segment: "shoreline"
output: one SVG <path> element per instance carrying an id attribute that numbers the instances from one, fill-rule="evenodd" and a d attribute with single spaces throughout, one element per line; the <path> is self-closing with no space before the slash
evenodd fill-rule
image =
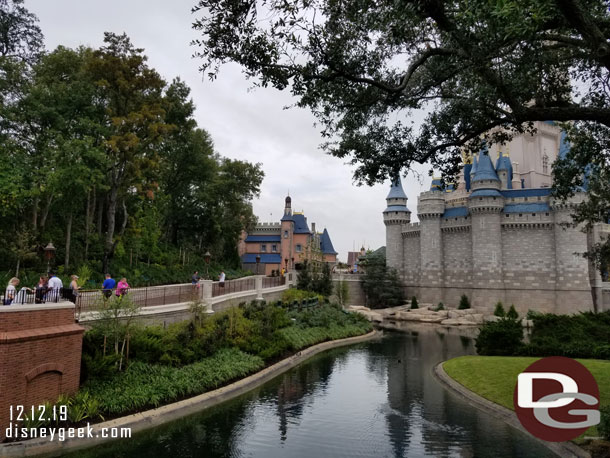
<path id="1" fill-rule="evenodd" d="M 564 457 L 590 458 L 590 454 L 579 446 L 571 442 L 550 442 L 539 439 L 527 432 L 521 424 L 513 411 L 480 396 L 474 392 L 468 389 L 448 375 L 443 368 L 444 361 L 437 364 L 433 370 L 433 374 L 438 381 L 452 393 L 460 397 L 469 404 L 500 419 L 510 426 L 530 436 L 559 456 Z"/>
<path id="2" fill-rule="evenodd" d="M 103 438 L 98 435 L 103 428 L 131 428 L 132 435 L 139 432 L 167 423 L 222 403 L 245 393 L 259 386 L 304 362 L 310 358 L 324 351 L 334 348 L 363 342 L 381 337 L 383 332 L 375 329 L 367 334 L 342 339 L 323 342 L 299 351 L 293 355 L 242 379 L 220 388 L 193 397 L 152 409 L 92 425 L 93 435 L 99 436 L 87 440 L 75 438 L 66 440 L 62 442 L 38 439 L 0 444 L 0 457 L 19 457 L 43 455 L 48 456 L 57 456 L 117 440 L 119 438 Z"/>

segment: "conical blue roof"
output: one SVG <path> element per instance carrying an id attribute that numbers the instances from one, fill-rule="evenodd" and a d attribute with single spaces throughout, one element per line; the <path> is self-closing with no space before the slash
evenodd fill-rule
<path id="1" fill-rule="evenodd" d="M 326 228 L 325 228 L 320 238 L 320 245 L 322 253 L 327 254 L 338 254 L 335 250 L 332 243 L 328 232 Z"/>
<path id="2" fill-rule="evenodd" d="M 478 167 L 478 159 L 476 154 L 473 154 L 473 158 L 472 165 L 470 170 L 470 174 L 471 178 L 476 172 Z"/>
<path id="3" fill-rule="evenodd" d="M 479 154 L 479 158 L 475 173 L 473 177 L 472 182 L 487 180 L 495 180 L 500 181 L 493 166 L 486 144 L 485 144 L 481 150 Z"/>
<path id="4" fill-rule="evenodd" d="M 402 187 L 400 176 L 399 176 L 393 180 L 392 183 L 390 191 L 386 198 L 387 199 L 407 199 L 407 197 Z"/>
<path id="5" fill-rule="evenodd" d="M 471 181 L 471 174 L 472 164 L 468 163 L 464 165 L 464 178 L 466 187 L 466 191 L 470 191 Z"/>

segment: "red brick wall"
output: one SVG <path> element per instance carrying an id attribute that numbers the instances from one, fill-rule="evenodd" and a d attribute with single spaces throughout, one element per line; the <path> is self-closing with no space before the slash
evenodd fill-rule
<path id="1" fill-rule="evenodd" d="M 5 430 L 10 423 L 9 409 L 18 405 L 30 406 L 56 400 L 60 394 L 74 394 L 79 386 L 83 328 L 74 322 L 74 307 L 63 307 L 59 305 L 23 306 L 7 306 L 0 309 L 0 441 L 4 438 Z"/>

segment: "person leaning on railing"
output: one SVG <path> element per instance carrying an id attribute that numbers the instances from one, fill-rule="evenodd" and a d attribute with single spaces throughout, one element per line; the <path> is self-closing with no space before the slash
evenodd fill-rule
<path id="1" fill-rule="evenodd" d="M 102 286 L 102 292 L 106 299 L 110 298 L 112 294 L 112 290 L 116 287 L 116 280 L 112 279 L 110 274 L 108 273 L 106 274 L 105 275 L 105 279 Z"/>
<path id="2" fill-rule="evenodd" d="M 15 298 L 17 293 L 16 288 L 19 284 L 20 280 L 16 277 L 10 279 L 6 288 L 4 297 L 3 301 L 3 305 L 11 305 Z"/>
<path id="3" fill-rule="evenodd" d="M 39 281 L 35 288 L 35 303 L 39 304 L 44 302 L 45 296 L 47 292 L 48 288 L 48 278 L 45 276 L 41 276 L 40 278 L 39 276 Z"/>

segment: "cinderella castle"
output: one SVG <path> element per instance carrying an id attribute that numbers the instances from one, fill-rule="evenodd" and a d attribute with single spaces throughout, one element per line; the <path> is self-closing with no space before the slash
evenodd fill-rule
<path id="1" fill-rule="evenodd" d="M 430 190 L 419 194 L 417 208 L 418 223 L 411 223 L 411 212 L 407 206 L 407 198 L 399 177 L 391 186 L 383 216 L 386 229 L 386 257 L 388 266 L 396 269 L 403 281 L 407 297 L 416 296 L 420 302 L 456 306 L 462 294 L 467 294 L 473 306 L 491 312 L 498 301 L 515 306 L 522 316 L 530 310 L 558 313 L 573 313 L 577 311 L 610 309 L 610 285 L 582 254 L 594 243 L 610 233 L 610 224 L 598 224 L 589 233 L 561 223 L 570 223 L 572 207 L 584 199 L 584 192 L 578 192 L 567 204 L 556 201 L 551 195 L 551 166 L 554 160 L 568 151 L 569 146 L 561 129 L 552 122 L 538 122 L 536 135 L 524 134 L 514 138 L 507 145 L 494 145 L 465 160 L 458 183 L 443 188 L 440 179 L 434 179 Z"/>

